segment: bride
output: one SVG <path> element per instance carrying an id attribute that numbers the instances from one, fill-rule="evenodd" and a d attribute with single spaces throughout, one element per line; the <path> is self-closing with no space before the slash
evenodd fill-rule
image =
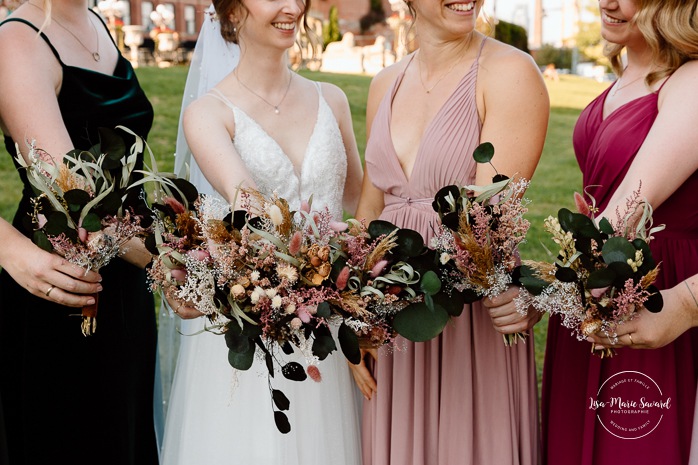
<path id="1" fill-rule="evenodd" d="M 182 117 L 184 134 L 192 154 L 190 178 L 204 194 L 214 192 L 231 202 L 240 186 L 255 187 L 265 194 L 278 193 L 295 209 L 313 194 L 313 210 L 327 208 L 340 220 L 343 208 L 353 214 L 357 204 L 362 174 L 346 95 L 334 85 L 310 81 L 290 71 L 285 56 L 292 45 L 311 0 L 213 0 L 217 17 L 206 19 L 185 91 L 185 101 L 205 92 L 187 107 Z M 281 389 L 291 400 L 289 415 L 291 433 L 280 434 L 274 423 L 265 365 L 257 358 L 249 371 L 233 371 L 227 360 L 227 348 L 222 336 L 204 332 L 194 336 L 183 336 L 166 421 L 162 460 L 163 465 L 219 464 L 304 465 L 321 464 L 356 465 L 361 464 L 358 398 L 342 353 L 335 352 L 319 365 L 323 381 L 294 382 L 277 375 L 270 381 L 275 389 Z M 205 318 L 187 305 L 175 307 L 183 318 L 182 333 L 193 334 L 204 328 Z M 188 159 L 178 147 L 177 166 L 182 166 Z M 207 88 L 222 78 L 208 93 Z"/>

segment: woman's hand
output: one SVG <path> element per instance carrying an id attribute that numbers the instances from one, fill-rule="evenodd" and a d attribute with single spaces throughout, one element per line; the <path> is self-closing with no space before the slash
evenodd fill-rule
<path id="1" fill-rule="evenodd" d="M 205 315 L 199 311 L 191 304 L 187 302 L 171 297 L 165 296 L 166 301 L 170 307 L 176 315 L 183 319 L 192 319 L 196 318 Z"/>
<path id="2" fill-rule="evenodd" d="M 522 315 L 517 309 L 514 300 L 519 294 L 519 287 L 515 286 L 510 286 L 508 290 L 496 297 L 483 299 L 482 303 L 489 313 L 494 327 L 497 331 L 503 334 L 507 334 L 522 333 L 527 331 L 540 321 L 543 314 L 530 307 L 526 315 Z"/>
<path id="3" fill-rule="evenodd" d="M 361 360 L 358 365 L 348 362 L 350 368 L 355 382 L 367 401 L 371 400 L 372 396 L 377 390 L 377 385 L 366 362 L 366 358 L 370 356 L 375 360 L 377 356 L 377 349 L 360 349 L 361 353 Z"/>
<path id="4" fill-rule="evenodd" d="M 696 325 L 698 309 L 683 281 L 673 288 L 661 291 L 664 302 L 662 310 L 657 313 L 649 312 L 646 308 L 642 308 L 634 319 L 618 326 L 616 334 L 617 340 L 615 344 L 611 344 L 609 335 L 595 334 L 586 339 L 595 344 L 595 349 L 600 350 L 612 348 L 630 347 L 636 349 L 653 349 L 665 346 L 672 342 L 687 330 Z"/>
<path id="5" fill-rule="evenodd" d="M 47 252 L 32 243 L 29 239 L 22 237 L 22 239 L 5 244 L 8 259 L 2 261 L 2 266 L 17 283 L 34 295 L 49 301 L 63 305 L 78 308 L 94 304 L 96 299 L 91 295 L 100 292 L 102 288 L 100 275 L 93 271 L 88 271 L 76 265 L 70 263 L 59 255 Z"/>

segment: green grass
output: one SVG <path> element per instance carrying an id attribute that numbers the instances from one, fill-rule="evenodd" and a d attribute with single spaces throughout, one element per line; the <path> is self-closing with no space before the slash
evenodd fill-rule
<path id="1" fill-rule="evenodd" d="M 581 175 L 576 163 L 572 147 L 572 131 L 580 110 L 605 88 L 606 84 L 600 84 L 589 80 L 563 75 L 558 82 L 547 82 L 551 100 L 551 117 L 544 151 L 527 196 L 531 200 L 528 217 L 532 224 L 527 243 L 522 246 L 521 253 L 524 258 L 547 259 L 546 247 L 551 248 L 551 244 L 544 245 L 542 225 L 543 219 L 564 206 L 573 207 L 573 191 L 581 189 Z M 187 72 L 185 67 L 163 68 L 140 68 L 137 72 L 141 84 L 154 106 L 156 118 L 148 142 L 157 158 L 159 169 L 172 170 L 173 158 L 182 94 Z M 305 76 L 315 80 L 329 81 L 341 87 L 347 95 L 350 103 L 357 143 L 362 154 L 365 146 L 365 119 L 366 101 L 370 78 L 363 76 L 340 75 L 304 72 Z M 0 152 L 0 216 L 9 220 L 14 213 L 21 190 L 21 185 L 9 156 L 2 145 Z M 536 326 L 535 331 L 537 362 L 540 377 L 547 327 L 546 320 Z"/>

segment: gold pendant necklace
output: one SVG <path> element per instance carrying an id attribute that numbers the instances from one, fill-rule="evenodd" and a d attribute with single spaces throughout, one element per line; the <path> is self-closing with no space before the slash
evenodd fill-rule
<path id="1" fill-rule="evenodd" d="M 78 42 L 92 57 L 95 62 L 99 62 L 101 59 L 99 52 L 99 35 L 97 30 L 93 22 L 88 18 L 88 20 L 94 31 L 96 39 L 97 45 L 96 51 L 90 50 L 83 42 L 80 38 L 69 29 L 62 25 L 58 19 L 52 16 L 51 20 L 55 22 L 59 26 L 75 38 Z M 37 5 L 30 2 L 25 2 L 27 3 L 45 13 L 43 9 Z"/>
<path id="2" fill-rule="evenodd" d="M 279 107 L 280 107 L 288 94 L 293 76 L 293 72 L 289 70 L 289 78 L 287 86 L 285 91 L 280 101 L 275 105 L 270 102 L 249 87 L 243 82 L 238 78 L 237 69 L 233 72 L 238 83 L 251 93 L 273 108 L 275 114 L 279 115 L 280 113 Z"/>

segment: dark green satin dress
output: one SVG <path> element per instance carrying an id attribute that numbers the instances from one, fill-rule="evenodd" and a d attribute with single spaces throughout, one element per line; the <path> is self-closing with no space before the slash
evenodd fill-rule
<path id="1" fill-rule="evenodd" d="M 3 405 L 8 454 L 12 465 L 65 463 L 69 464 L 112 465 L 158 464 L 158 458 L 153 421 L 153 387 L 155 370 L 156 332 L 153 298 L 147 287 L 144 271 L 118 258 L 101 270 L 103 290 L 100 294 L 96 334 L 84 338 L 80 329 L 79 309 L 64 307 L 33 296 L 20 286 L 4 270 L 0 276 L 0 393 Z M 153 122 L 153 111 L 129 62 L 120 55 L 113 76 L 65 65 L 45 34 L 40 34 L 62 66 L 63 81 L 58 100 L 65 125 L 76 148 L 87 149 L 98 141 L 97 128 L 123 125 L 146 138 Z M 28 236 L 31 232 L 27 220 L 32 192 L 23 170 L 18 171 L 25 187 L 13 225 Z M 5 143 L 10 154 L 15 155 L 14 141 L 5 136 Z M 5 21 L 19 21 L 37 29 L 26 21 L 11 18 Z M 25 108 L 29 112 L 39 109 Z"/>

